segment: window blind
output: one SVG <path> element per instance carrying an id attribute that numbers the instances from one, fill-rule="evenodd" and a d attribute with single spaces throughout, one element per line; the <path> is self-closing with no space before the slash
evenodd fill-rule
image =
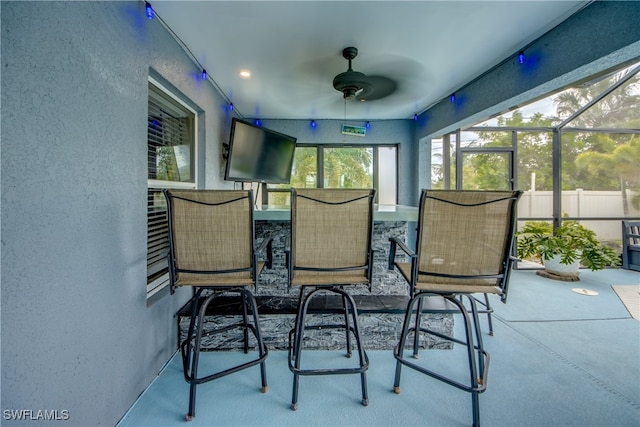
<path id="1" fill-rule="evenodd" d="M 169 249 L 168 230 L 166 215 L 166 202 L 161 189 L 176 186 L 175 182 L 194 183 L 194 178 L 192 162 L 194 143 L 193 125 L 195 115 L 157 87 L 150 83 L 149 88 L 148 113 L 148 179 L 154 183 L 148 185 L 147 204 L 147 293 L 164 286 L 168 283 L 168 268 L 167 257 Z"/>

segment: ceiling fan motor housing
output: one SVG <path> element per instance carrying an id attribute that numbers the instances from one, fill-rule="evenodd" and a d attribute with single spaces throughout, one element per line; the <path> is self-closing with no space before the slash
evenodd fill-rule
<path id="1" fill-rule="evenodd" d="M 362 96 L 373 88 L 371 86 L 366 80 L 366 76 L 362 73 L 349 69 L 349 70 L 338 75 L 333 80 L 333 85 L 335 89 L 343 93 L 344 99 L 352 99 L 358 96 Z"/>

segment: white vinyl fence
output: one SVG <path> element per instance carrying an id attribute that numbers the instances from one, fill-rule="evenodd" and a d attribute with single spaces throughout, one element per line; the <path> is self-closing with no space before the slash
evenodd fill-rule
<path id="1" fill-rule="evenodd" d="M 587 191 L 580 189 L 567 191 L 562 191 L 561 204 L 562 215 L 577 218 L 581 218 L 580 222 L 587 227 L 595 232 L 600 240 L 621 241 L 621 220 L 625 218 L 622 191 Z M 552 191 L 532 191 L 525 191 L 518 205 L 518 218 L 552 218 Z M 632 196 L 631 191 L 627 190 L 628 210 L 626 217 L 640 217 L 640 210 L 634 208 L 630 202 Z M 614 220 L 588 220 L 588 218 L 617 218 Z"/>

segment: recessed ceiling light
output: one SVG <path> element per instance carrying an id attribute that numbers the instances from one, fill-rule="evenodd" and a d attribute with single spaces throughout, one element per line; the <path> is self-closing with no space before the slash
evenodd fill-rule
<path id="1" fill-rule="evenodd" d="M 242 69 L 244 70 L 240 70 L 239 74 L 241 78 L 246 79 L 247 79 L 251 78 L 251 74 L 252 75 L 250 71 L 246 69 Z"/>

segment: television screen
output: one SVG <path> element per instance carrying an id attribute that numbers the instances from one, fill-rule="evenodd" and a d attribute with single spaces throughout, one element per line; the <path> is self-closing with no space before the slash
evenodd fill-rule
<path id="1" fill-rule="evenodd" d="M 225 173 L 225 180 L 234 181 L 242 181 L 272 183 L 289 183 L 293 161 L 296 142 L 296 138 L 267 129 L 233 118 L 231 129 L 228 158 Z"/>

